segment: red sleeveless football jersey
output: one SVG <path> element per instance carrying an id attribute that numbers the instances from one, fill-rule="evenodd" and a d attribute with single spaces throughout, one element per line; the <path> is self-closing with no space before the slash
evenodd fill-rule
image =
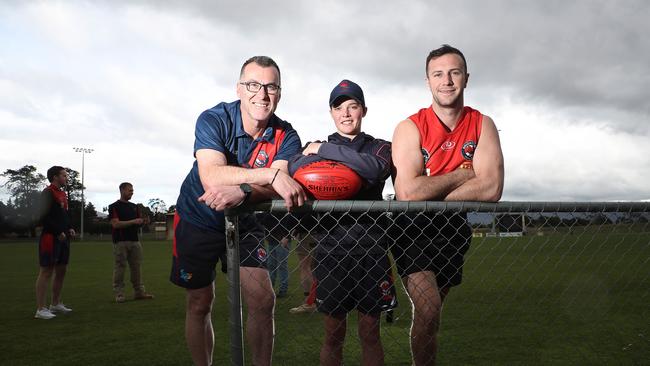
<path id="1" fill-rule="evenodd" d="M 434 176 L 448 173 L 456 169 L 463 163 L 472 163 L 474 151 L 478 143 L 482 125 L 482 113 L 469 107 L 464 107 L 459 121 L 453 131 L 449 131 L 433 111 L 432 107 L 427 107 L 408 118 L 415 123 L 419 131 L 421 140 L 421 149 L 424 159 L 423 175 Z"/>

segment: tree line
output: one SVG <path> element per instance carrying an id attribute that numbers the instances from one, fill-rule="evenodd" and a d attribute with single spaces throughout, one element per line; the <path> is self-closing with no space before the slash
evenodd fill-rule
<path id="1" fill-rule="evenodd" d="M 20 237 L 36 237 L 37 229 L 40 225 L 39 218 L 41 192 L 49 183 L 44 175 L 38 172 L 37 168 L 32 165 L 26 165 L 18 169 L 6 169 L 0 176 L 6 179 L 0 186 L 8 193 L 9 197 L 6 202 L 0 201 L 0 237 L 11 235 L 16 235 Z M 68 174 L 68 183 L 65 188 L 69 203 L 69 213 L 72 226 L 77 232 L 80 228 L 82 204 L 81 198 L 83 186 L 79 179 L 80 173 L 70 168 L 65 168 Z M 84 221 L 84 232 L 91 234 L 108 234 L 112 231 L 108 216 L 102 219 L 98 214 L 95 205 L 91 202 L 85 202 L 83 209 Z M 147 206 L 137 203 L 141 215 L 149 217 L 152 221 L 165 221 L 165 215 L 169 212 L 174 212 L 176 206 L 172 205 L 168 208 L 163 200 L 158 198 L 148 199 Z M 107 214 L 108 207 L 104 206 L 101 210 Z M 144 231 L 149 230 L 145 226 Z"/>

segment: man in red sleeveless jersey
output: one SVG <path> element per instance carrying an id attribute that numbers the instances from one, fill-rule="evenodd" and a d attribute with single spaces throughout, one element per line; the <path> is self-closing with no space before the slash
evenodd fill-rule
<path id="1" fill-rule="evenodd" d="M 492 118 L 464 105 L 464 93 L 469 77 L 465 57 L 459 50 L 446 44 L 429 53 L 426 62 L 426 78 L 432 97 L 432 105 L 419 111 L 397 125 L 393 138 L 393 160 L 396 171 L 394 184 L 397 200 L 410 201 L 440 200 L 449 201 L 479 201 L 496 202 L 501 198 L 504 174 L 503 159 L 498 133 Z M 411 348 L 415 365 L 435 365 L 438 331 L 443 301 L 452 286 L 460 284 L 465 253 L 469 248 L 471 233 L 465 213 L 444 212 L 425 215 L 404 215 L 397 224 L 401 231 L 392 250 L 399 273 L 414 306 L 414 314 L 411 330 Z"/>

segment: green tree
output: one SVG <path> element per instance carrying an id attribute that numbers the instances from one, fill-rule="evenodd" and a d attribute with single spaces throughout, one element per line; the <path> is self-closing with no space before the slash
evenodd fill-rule
<path id="1" fill-rule="evenodd" d="M 79 179 L 79 172 L 76 171 L 70 168 L 64 168 L 68 174 L 68 182 L 65 188 L 69 201 L 75 200 L 76 201 L 81 201 L 81 192 L 84 187 Z M 79 212 L 76 213 L 79 214 Z"/>
<path id="2" fill-rule="evenodd" d="M 13 200 L 13 205 L 18 208 L 29 206 L 34 203 L 31 201 L 32 193 L 41 191 L 45 178 L 46 177 L 36 171 L 37 169 L 32 165 L 26 165 L 16 170 L 8 169 L 0 175 L 8 179 L 2 186 L 7 189 Z"/>
<path id="3" fill-rule="evenodd" d="M 93 202 L 88 202 L 84 210 L 84 215 L 85 219 L 92 220 L 96 218 L 97 217 L 97 213 L 95 207 L 92 203 Z"/>
<path id="4" fill-rule="evenodd" d="M 156 221 L 165 221 L 165 214 L 167 211 L 167 207 L 165 203 L 162 199 L 157 198 L 153 198 L 148 201 L 148 205 L 149 207 L 153 213 L 154 219 Z"/>
<path id="5" fill-rule="evenodd" d="M 143 232 L 149 232 L 149 227 L 148 223 L 150 222 L 152 217 L 154 216 L 153 213 L 150 208 L 145 206 L 141 203 L 137 203 L 136 206 L 141 218 L 145 219 L 145 223 L 146 223 L 142 228 Z"/>
<path id="6" fill-rule="evenodd" d="M 24 233 L 29 232 L 31 236 L 35 236 L 35 227 L 39 218 L 39 205 L 40 191 L 43 187 L 45 176 L 37 172 L 36 166 L 31 165 L 26 165 L 16 170 L 8 169 L 0 175 L 8 179 L 2 186 L 8 191 L 13 201 L 11 205 L 13 208 L 12 216 L 7 219 L 13 230 L 19 233 Z"/>

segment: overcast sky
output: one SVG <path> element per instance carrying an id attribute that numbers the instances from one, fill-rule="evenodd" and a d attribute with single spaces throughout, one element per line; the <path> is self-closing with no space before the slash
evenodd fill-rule
<path id="1" fill-rule="evenodd" d="M 199 113 L 223 101 L 233 101 L 240 65 L 252 55 L 269 55 L 277 61 L 282 71 L 282 99 L 276 114 L 296 127 L 303 141 L 322 139 L 335 129 L 327 108 L 329 92 L 344 77 L 362 85 L 369 110 L 363 126 L 366 132 L 390 141 L 395 124 L 432 102 L 425 83 L 424 64 L 428 52 L 446 42 L 464 51 L 471 76 L 464 101 L 494 119 L 499 129 L 505 160 L 504 201 L 597 201 L 650 199 L 650 45 L 648 41 L 650 9 L 647 1 L 405 1 L 333 1 L 92 1 L 0 2 L 0 171 L 34 164 L 43 175 L 49 166 L 62 165 L 81 171 L 81 156 L 72 147 L 94 148 L 85 158 L 86 196 L 99 210 L 119 197 L 117 185 L 128 180 L 136 186 L 133 201 L 146 203 L 150 198 L 162 198 L 168 206 L 175 203 L 180 185 L 193 163 L 194 124 Z"/>

